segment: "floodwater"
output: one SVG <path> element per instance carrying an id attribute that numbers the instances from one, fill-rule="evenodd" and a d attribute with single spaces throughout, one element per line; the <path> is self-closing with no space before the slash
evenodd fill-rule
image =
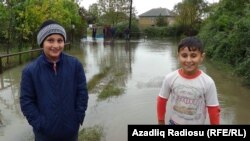
<path id="1" fill-rule="evenodd" d="M 157 124 L 156 111 L 156 98 L 159 92 L 163 78 L 168 73 L 178 68 L 178 62 L 176 59 L 176 41 L 168 39 L 158 40 L 131 40 L 130 45 L 124 41 L 104 42 L 102 38 L 94 41 L 90 38 L 82 40 L 79 46 L 66 52 L 75 56 L 83 63 L 86 75 L 88 81 L 95 75 L 101 72 L 106 68 L 110 68 L 108 75 L 99 83 L 96 90 L 89 92 L 89 104 L 84 122 L 82 128 L 95 126 L 95 125 L 103 127 L 104 134 L 103 141 L 127 141 L 127 124 Z M 0 75 L 0 141 L 28 141 L 32 140 L 32 129 L 27 122 L 20 111 L 19 100 L 19 87 L 21 71 L 25 64 L 7 71 Z M 205 60 L 204 64 L 200 68 L 211 76 L 214 80 L 217 86 L 219 99 L 221 106 L 221 124 L 250 124 L 250 111 L 249 113 L 250 90 L 241 85 L 238 78 L 225 73 L 221 70 L 217 70 L 211 63 Z M 118 96 L 114 96 L 101 100 L 97 97 L 104 85 L 109 82 L 113 82 L 112 84 L 124 90 L 122 94 Z"/>

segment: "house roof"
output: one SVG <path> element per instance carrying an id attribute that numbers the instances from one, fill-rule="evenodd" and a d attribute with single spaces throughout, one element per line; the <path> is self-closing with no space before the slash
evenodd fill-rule
<path id="1" fill-rule="evenodd" d="M 162 16 L 174 16 L 173 12 L 166 8 L 154 8 L 146 12 L 139 15 L 139 17 L 156 17 L 161 15 Z"/>

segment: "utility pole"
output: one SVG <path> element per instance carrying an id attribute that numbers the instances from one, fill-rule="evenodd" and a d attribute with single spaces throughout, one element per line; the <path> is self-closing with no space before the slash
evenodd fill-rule
<path id="1" fill-rule="evenodd" d="M 131 36 L 130 35 L 131 31 L 131 27 L 132 13 L 132 6 L 133 0 L 130 0 L 130 11 L 129 24 L 129 35 L 128 39 L 129 41 Z"/>

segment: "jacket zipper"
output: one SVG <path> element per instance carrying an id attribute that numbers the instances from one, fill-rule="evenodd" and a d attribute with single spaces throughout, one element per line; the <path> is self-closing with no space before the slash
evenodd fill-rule
<path id="1" fill-rule="evenodd" d="M 55 73 L 56 76 L 57 74 L 56 62 L 53 62 L 53 69 Z"/>

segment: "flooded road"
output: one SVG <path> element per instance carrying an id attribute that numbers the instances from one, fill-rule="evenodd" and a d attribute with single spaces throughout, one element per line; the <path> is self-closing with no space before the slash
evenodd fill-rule
<path id="1" fill-rule="evenodd" d="M 66 52 L 77 57 L 83 63 L 88 81 L 95 75 L 101 72 L 106 68 L 110 68 L 107 76 L 103 79 L 95 90 L 90 92 L 89 105 L 84 122 L 83 127 L 89 127 L 97 125 L 103 127 L 104 133 L 103 141 L 127 141 L 127 124 L 157 124 L 156 109 L 156 98 L 159 92 L 163 78 L 168 73 L 178 68 L 178 62 L 176 59 L 176 42 L 171 40 L 131 40 L 130 44 L 123 41 L 105 42 L 101 38 L 94 41 L 91 39 L 83 39 L 80 46 Z M 20 111 L 19 100 L 19 87 L 21 71 L 25 64 L 7 71 L 0 75 L 0 118 L 2 123 L 0 126 L 0 141 L 27 141 L 32 140 L 32 130 Z M 226 74 L 220 70 L 216 69 L 211 62 L 206 61 L 200 68 L 210 75 L 214 80 L 216 84 L 222 112 L 221 120 L 222 124 L 250 124 L 250 114 L 249 109 L 250 93 L 250 89 L 242 87 L 237 78 Z M 98 93 L 102 88 L 101 86 L 110 81 L 116 86 L 122 89 L 123 93 L 118 96 L 114 96 L 101 100 L 98 97 Z"/>

